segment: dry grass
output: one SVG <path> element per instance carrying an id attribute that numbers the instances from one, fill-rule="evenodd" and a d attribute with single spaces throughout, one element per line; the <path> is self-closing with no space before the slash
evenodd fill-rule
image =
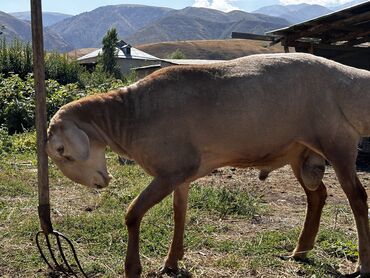
<path id="1" fill-rule="evenodd" d="M 238 39 L 228 39 L 226 40 L 206 40 L 188 41 L 166 42 L 148 44 L 136 46 L 139 49 L 160 58 L 166 58 L 178 49 L 183 53 L 184 53 L 187 59 L 198 59 L 221 60 L 227 60 L 249 55 L 253 54 L 272 53 L 281 53 L 285 51 L 280 45 L 269 46 L 269 42 L 261 41 Z"/>

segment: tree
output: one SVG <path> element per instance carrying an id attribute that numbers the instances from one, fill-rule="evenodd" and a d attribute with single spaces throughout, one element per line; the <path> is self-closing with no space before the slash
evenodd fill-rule
<path id="1" fill-rule="evenodd" d="M 103 70 L 104 72 L 117 78 L 121 77 L 120 76 L 120 72 L 116 61 L 117 50 L 116 47 L 118 40 L 117 30 L 114 28 L 108 30 L 102 41 L 103 47 L 103 52 L 100 58 L 100 63 L 102 64 Z"/>
<path id="2" fill-rule="evenodd" d="M 186 55 L 179 49 L 175 49 L 177 50 L 168 55 L 168 59 L 186 59 Z"/>

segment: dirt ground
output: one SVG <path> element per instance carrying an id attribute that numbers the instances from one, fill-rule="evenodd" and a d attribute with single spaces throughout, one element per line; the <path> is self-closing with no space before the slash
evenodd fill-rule
<path id="1" fill-rule="evenodd" d="M 254 188 L 256 191 L 268 205 L 269 209 L 267 213 L 248 222 L 232 223 L 237 228 L 233 231 L 237 236 L 246 235 L 252 236 L 260 232 L 274 230 L 278 231 L 283 230 L 302 227 L 305 215 L 306 200 L 305 193 L 294 176 L 290 167 L 286 166 L 271 173 L 266 181 L 258 181 L 258 175 L 259 171 L 252 169 L 247 169 L 225 168 L 214 171 L 211 175 L 203 178 L 199 181 L 200 185 L 225 186 L 239 186 L 244 183 L 248 188 Z M 327 164 L 323 183 L 327 186 L 328 196 L 321 223 L 321 227 L 335 229 L 339 227 L 356 238 L 356 230 L 350 207 L 337 179 L 333 168 Z M 286 269 L 281 273 L 276 273 L 274 269 L 268 270 L 264 270 L 260 273 L 220 273 L 216 268 L 213 277 L 306 277 L 297 264 L 286 262 Z M 370 175 L 369 158 L 365 157 L 360 157 L 357 169 L 358 175 L 368 194 L 370 193 Z M 212 257 L 212 254 L 207 254 L 202 251 L 193 252 L 188 249 L 186 257 L 192 258 L 190 262 L 185 259 L 185 266 L 191 264 L 197 269 L 196 265 L 203 266 L 207 265 L 208 259 L 212 261 L 219 259 Z M 336 273 L 350 273 L 354 271 L 357 263 L 344 259 Z M 192 277 L 212 277 L 212 273 L 211 268 L 208 268 L 207 273 L 202 274 L 197 273 Z M 334 274 L 333 277 L 341 277 Z M 207 259 L 201 257 L 207 257 L 211 256 Z"/>

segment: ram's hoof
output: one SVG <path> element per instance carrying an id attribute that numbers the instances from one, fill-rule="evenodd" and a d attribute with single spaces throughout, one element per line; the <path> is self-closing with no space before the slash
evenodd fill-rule
<path id="1" fill-rule="evenodd" d="M 177 275 L 179 270 L 177 269 L 179 268 L 173 268 L 166 266 L 165 266 L 161 268 L 158 273 L 159 275 L 163 275 L 166 274 L 170 276 L 175 276 Z"/>

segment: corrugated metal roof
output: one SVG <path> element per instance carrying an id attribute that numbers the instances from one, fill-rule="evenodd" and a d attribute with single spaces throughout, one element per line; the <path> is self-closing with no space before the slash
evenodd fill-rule
<path id="1" fill-rule="evenodd" d="M 118 48 L 116 48 L 118 52 L 117 58 L 121 59 L 129 59 L 148 60 L 160 60 L 160 59 L 154 56 L 133 47 L 131 49 L 131 55 L 126 55 L 122 49 Z M 101 48 L 85 55 L 77 59 L 78 61 L 82 62 L 86 60 L 98 57 L 99 53 L 101 55 L 103 51 L 102 52 L 102 48 Z"/>
<path id="2" fill-rule="evenodd" d="M 226 60 L 211 60 L 193 59 L 162 59 L 162 61 L 178 65 L 194 65 L 211 64 L 220 62 L 224 62 Z"/>

